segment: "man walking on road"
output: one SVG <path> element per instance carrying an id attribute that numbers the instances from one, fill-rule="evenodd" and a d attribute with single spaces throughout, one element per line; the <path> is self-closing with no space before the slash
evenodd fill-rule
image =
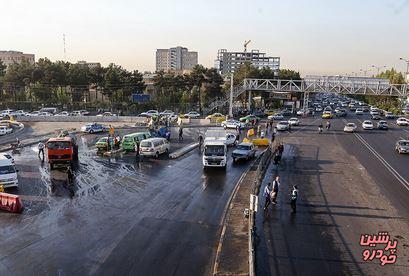
<path id="1" fill-rule="evenodd" d="M 44 143 L 40 141 L 38 145 L 38 157 L 41 158 L 40 155 L 41 153 L 42 157 L 42 160 L 44 160 L 44 154 L 45 156 L 44 151 L 45 145 Z"/>
<path id="2" fill-rule="evenodd" d="M 330 121 L 327 121 L 326 126 L 327 131 L 329 131 L 331 126 L 331 125 Z"/>
<path id="3" fill-rule="evenodd" d="M 183 141 L 183 129 L 181 125 L 179 128 L 179 141 Z"/>
<path id="4" fill-rule="evenodd" d="M 290 195 L 290 204 L 292 209 L 292 213 L 296 213 L 296 203 L 298 196 L 298 189 L 296 185 L 294 185 Z"/>
<path id="5" fill-rule="evenodd" d="M 267 209 L 269 206 L 271 202 L 271 194 L 270 196 L 271 192 L 270 187 L 271 183 L 269 183 L 265 186 L 264 190 L 263 195 L 265 199 L 264 210 L 268 210 Z"/>
<path id="6" fill-rule="evenodd" d="M 136 142 L 135 144 L 135 148 L 134 148 L 136 153 L 135 160 L 139 165 L 140 159 L 140 146 L 139 142 Z"/>
<path id="7" fill-rule="evenodd" d="M 279 186 L 281 185 L 279 181 L 280 177 L 277 175 L 274 180 L 273 183 L 271 194 L 271 199 L 273 204 L 276 204 L 277 202 L 277 198 L 279 190 Z"/>

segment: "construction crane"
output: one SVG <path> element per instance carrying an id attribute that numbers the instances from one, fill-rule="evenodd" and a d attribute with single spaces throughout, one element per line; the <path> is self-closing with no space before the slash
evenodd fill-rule
<path id="1" fill-rule="evenodd" d="M 252 41 L 250 40 L 246 41 L 244 43 L 244 52 L 247 52 L 247 45 Z"/>

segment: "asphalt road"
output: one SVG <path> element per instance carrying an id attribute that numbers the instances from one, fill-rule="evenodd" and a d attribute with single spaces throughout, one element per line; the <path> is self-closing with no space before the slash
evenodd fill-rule
<path id="1" fill-rule="evenodd" d="M 10 191 L 20 194 L 24 201 L 26 209 L 22 215 L 18 215 L 0 212 L 1 231 L 0 236 L 0 275 L 84 275 L 88 274 L 105 275 L 197 275 L 210 274 L 219 235 L 221 219 L 227 202 L 235 184 L 249 164 L 234 164 L 229 160 L 227 170 L 214 170 L 202 171 L 201 156 L 196 150 L 178 160 L 157 159 L 146 159 L 138 165 L 134 163 L 134 156 L 128 155 L 112 158 L 97 156 L 95 151 L 91 146 L 96 139 L 96 135 L 86 135 L 80 138 L 80 154 L 78 167 L 75 171 L 75 182 L 73 186 L 67 185 L 66 174 L 57 170 L 50 172 L 47 164 L 40 161 L 36 155 L 35 148 L 25 148 L 14 157 L 19 170 L 20 189 Z"/>
<path id="2" fill-rule="evenodd" d="M 332 119 L 331 130 L 317 135 L 317 127 L 322 120 L 317 116 L 302 119 L 301 126 L 293 128 L 292 133 L 282 133 L 281 140 L 286 144 L 283 163 L 279 167 L 272 165 L 269 169 L 264 185 L 277 174 L 281 175 L 282 181 L 277 205 L 266 212 L 258 212 L 256 221 L 258 238 L 257 255 L 257 271 L 260 275 L 407 275 L 409 271 L 409 254 L 408 250 L 409 228 L 409 191 L 406 187 L 409 176 L 409 155 L 398 155 L 394 150 L 395 143 L 398 139 L 407 138 L 408 127 L 397 127 L 394 120 L 389 120 L 390 131 L 375 130 L 363 131 L 360 121 L 369 118 L 368 114 L 360 117 L 349 113 L 345 119 Z M 363 248 L 359 246 L 360 235 L 364 233 L 371 234 L 386 231 L 399 242 L 398 261 L 395 265 L 381 266 L 375 262 L 371 263 L 361 261 Z M 292 215 L 289 203 L 289 192 L 293 184 L 298 185 L 300 190 L 297 213 Z M 356 134 L 343 133 L 344 122 L 354 122 L 359 126 Z M 259 207 L 261 211 L 265 200 L 261 198 Z"/>

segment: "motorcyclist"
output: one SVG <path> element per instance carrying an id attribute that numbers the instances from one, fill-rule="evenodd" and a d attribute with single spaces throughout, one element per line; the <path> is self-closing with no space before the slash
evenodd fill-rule
<path id="1" fill-rule="evenodd" d="M 321 133 L 322 133 L 323 129 L 323 125 L 321 123 L 318 127 L 318 132 Z"/>

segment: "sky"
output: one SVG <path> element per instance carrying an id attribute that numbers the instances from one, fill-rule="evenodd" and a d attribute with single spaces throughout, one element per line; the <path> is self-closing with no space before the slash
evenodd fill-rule
<path id="1" fill-rule="evenodd" d="M 1 13 L 0 36 L 0 50 L 15 50 L 36 54 L 36 59 L 46 57 L 52 60 L 64 60 L 63 33 L 66 37 L 66 60 L 73 62 L 84 60 L 91 62 L 100 62 L 104 65 L 116 63 L 130 70 L 155 71 L 155 52 L 157 48 L 168 48 L 176 46 L 183 46 L 199 53 L 199 63 L 212 68 L 218 49 L 241 51 L 245 40 L 252 40 L 247 49 L 257 49 L 270 55 L 281 57 L 281 68 L 294 69 L 303 74 L 347 74 L 367 69 L 369 74 L 373 74 L 375 69 L 369 70 L 372 65 L 393 67 L 402 71 L 406 70 L 406 65 L 399 58 L 409 59 L 409 0 L 246 0 L 152 0 L 148 1 L 130 0 L 72 0 L 68 1 L 52 0 L 0 0 Z"/>

